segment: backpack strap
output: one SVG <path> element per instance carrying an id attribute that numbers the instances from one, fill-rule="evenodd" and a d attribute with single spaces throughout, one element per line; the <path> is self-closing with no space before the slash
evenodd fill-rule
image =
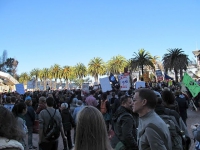
<path id="1" fill-rule="evenodd" d="M 47 109 L 45 109 L 48 113 L 51 119 L 52 118 L 55 116 L 56 110 L 56 108 L 52 117 L 50 113 Z"/>

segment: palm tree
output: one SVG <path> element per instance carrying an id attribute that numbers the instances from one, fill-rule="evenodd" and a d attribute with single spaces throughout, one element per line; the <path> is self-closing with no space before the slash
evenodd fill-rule
<path id="1" fill-rule="evenodd" d="M 87 69 L 83 63 L 78 63 L 75 67 L 75 68 L 74 72 L 77 78 L 82 79 L 83 79 L 83 76 L 84 78 L 87 74 Z"/>
<path id="2" fill-rule="evenodd" d="M 115 56 L 111 58 L 112 59 L 108 61 L 107 66 L 108 72 L 115 74 L 119 74 L 123 72 L 124 72 L 124 68 L 126 67 L 128 63 L 126 59 L 124 59 L 126 58 L 120 55 L 117 56 Z"/>
<path id="3" fill-rule="evenodd" d="M 153 56 L 151 59 L 151 61 L 153 64 L 154 65 L 153 70 L 155 73 L 155 69 L 158 68 L 158 61 L 160 57 L 158 56 Z"/>
<path id="4" fill-rule="evenodd" d="M 92 76 L 93 78 L 94 76 L 95 82 L 98 82 L 98 76 L 100 75 L 104 75 L 106 72 L 106 66 L 102 59 L 98 57 L 95 58 L 91 60 L 90 61 L 88 65 L 88 74 Z"/>
<path id="5" fill-rule="evenodd" d="M 30 79 L 30 77 L 28 73 L 24 72 L 22 73 L 21 74 L 19 78 L 19 82 L 27 85 L 27 83 Z"/>
<path id="6" fill-rule="evenodd" d="M 60 65 L 56 64 L 54 64 L 54 66 L 52 68 L 54 78 L 56 83 L 57 83 L 57 79 L 59 78 L 59 70 L 61 69 Z"/>
<path id="7" fill-rule="evenodd" d="M 168 49 L 168 51 L 169 53 L 164 54 L 162 61 L 163 60 L 164 69 L 165 67 L 165 72 L 169 71 L 168 70 L 172 71 L 170 70 L 174 69 L 175 77 L 176 82 L 178 82 L 178 72 L 180 69 L 180 79 L 182 79 L 182 76 L 183 72 L 182 74 L 183 69 L 186 70 L 188 65 L 189 60 L 187 55 L 183 53 L 185 52 L 180 48 L 176 48 L 172 49 Z"/>
<path id="8" fill-rule="evenodd" d="M 61 67 L 58 73 L 58 77 L 60 80 L 60 87 L 62 85 L 62 81 L 61 81 L 63 77 L 63 69 Z"/>
<path id="9" fill-rule="evenodd" d="M 35 87 L 37 90 L 38 87 L 37 86 L 38 80 L 40 69 L 36 68 L 35 68 L 31 70 L 30 75 L 31 79 L 33 76 L 35 79 Z"/>
<path id="10" fill-rule="evenodd" d="M 65 85 L 66 88 L 68 88 L 68 80 L 71 74 L 72 74 L 72 69 L 73 71 L 72 67 L 68 66 L 64 66 L 63 69 L 63 79 L 64 79 L 66 84 Z"/>
<path id="11" fill-rule="evenodd" d="M 43 81 L 44 89 L 45 91 L 46 89 L 46 81 L 47 81 L 49 74 L 48 76 L 49 72 L 49 69 L 47 68 L 43 68 L 41 71 L 41 72 L 43 79 L 44 83 Z"/>
<path id="12" fill-rule="evenodd" d="M 151 60 L 152 60 L 152 57 L 150 53 L 143 49 L 139 49 L 141 50 L 138 50 L 138 53 L 134 52 L 133 56 L 135 57 L 132 58 L 132 62 L 131 64 L 133 69 L 140 68 L 141 68 L 142 74 L 143 76 L 144 70 L 144 66 L 152 66 L 150 67 L 154 68 L 154 65 Z"/>
<path id="13" fill-rule="evenodd" d="M 49 69 L 48 78 L 50 81 L 50 86 L 52 89 L 52 80 L 54 77 L 53 68 L 52 67 Z"/>
<path id="14" fill-rule="evenodd" d="M 71 71 L 69 75 L 68 79 L 70 82 L 70 83 L 76 79 L 75 71 L 75 67 L 70 67 Z"/>

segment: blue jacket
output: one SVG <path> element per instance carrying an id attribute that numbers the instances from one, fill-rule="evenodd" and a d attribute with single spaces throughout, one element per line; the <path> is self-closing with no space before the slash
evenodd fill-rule
<path id="1" fill-rule="evenodd" d="M 28 106 L 27 108 L 27 112 L 25 116 L 26 124 L 27 127 L 32 127 L 34 124 L 35 118 L 35 114 L 34 110 L 32 106 Z"/>

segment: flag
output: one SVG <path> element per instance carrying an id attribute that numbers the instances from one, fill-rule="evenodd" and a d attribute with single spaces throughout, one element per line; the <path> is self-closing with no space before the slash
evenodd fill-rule
<path id="1" fill-rule="evenodd" d="M 166 74 L 164 74 L 165 81 L 166 80 L 170 80 L 168 79 L 173 80 L 174 80 L 174 79 Z"/>
<path id="2" fill-rule="evenodd" d="M 182 81 L 184 85 L 188 88 L 191 93 L 193 97 L 196 97 L 200 91 L 200 87 L 196 82 L 196 81 L 191 78 L 187 73 L 185 73 L 183 79 L 183 81 Z"/>

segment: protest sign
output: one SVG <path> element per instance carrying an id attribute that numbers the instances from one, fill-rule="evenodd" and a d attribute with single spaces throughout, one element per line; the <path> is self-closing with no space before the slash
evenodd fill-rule
<path id="1" fill-rule="evenodd" d="M 82 91 L 89 93 L 89 83 L 82 83 Z"/>
<path id="2" fill-rule="evenodd" d="M 158 81 L 162 81 L 163 79 L 163 75 L 161 70 L 156 70 L 156 74 L 157 78 Z"/>
<path id="3" fill-rule="evenodd" d="M 24 94 L 25 93 L 24 86 L 23 84 L 15 84 L 16 91 L 20 94 Z"/>
<path id="4" fill-rule="evenodd" d="M 188 88 L 191 93 L 193 97 L 196 97 L 200 91 L 200 86 L 186 73 L 185 72 L 183 79 L 183 81 L 182 81 L 184 85 Z"/>
<path id="5" fill-rule="evenodd" d="M 102 90 L 102 92 L 111 91 L 112 89 L 109 79 L 109 77 L 104 77 L 106 78 L 100 78 L 100 82 Z"/>
<path id="6" fill-rule="evenodd" d="M 27 89 L 34 89 L 35 87 L 35 80 L 31 80 L 27 82 Z"/>
<path id="7" fill-rule="evenodd" d="M 145 88 L 145 82 L 143 81 L 138 81 L 135 83 L 135 87 L 136 89 L 141 88 Z"/>
<path id="8" fill-rule="evenodd" d="M 125 90 L 129 90 L 130 88 L 130 84 L 129 75 L 122 75 L 120 76 L 119 77 L 120 89 L 121 91 Z"/>

